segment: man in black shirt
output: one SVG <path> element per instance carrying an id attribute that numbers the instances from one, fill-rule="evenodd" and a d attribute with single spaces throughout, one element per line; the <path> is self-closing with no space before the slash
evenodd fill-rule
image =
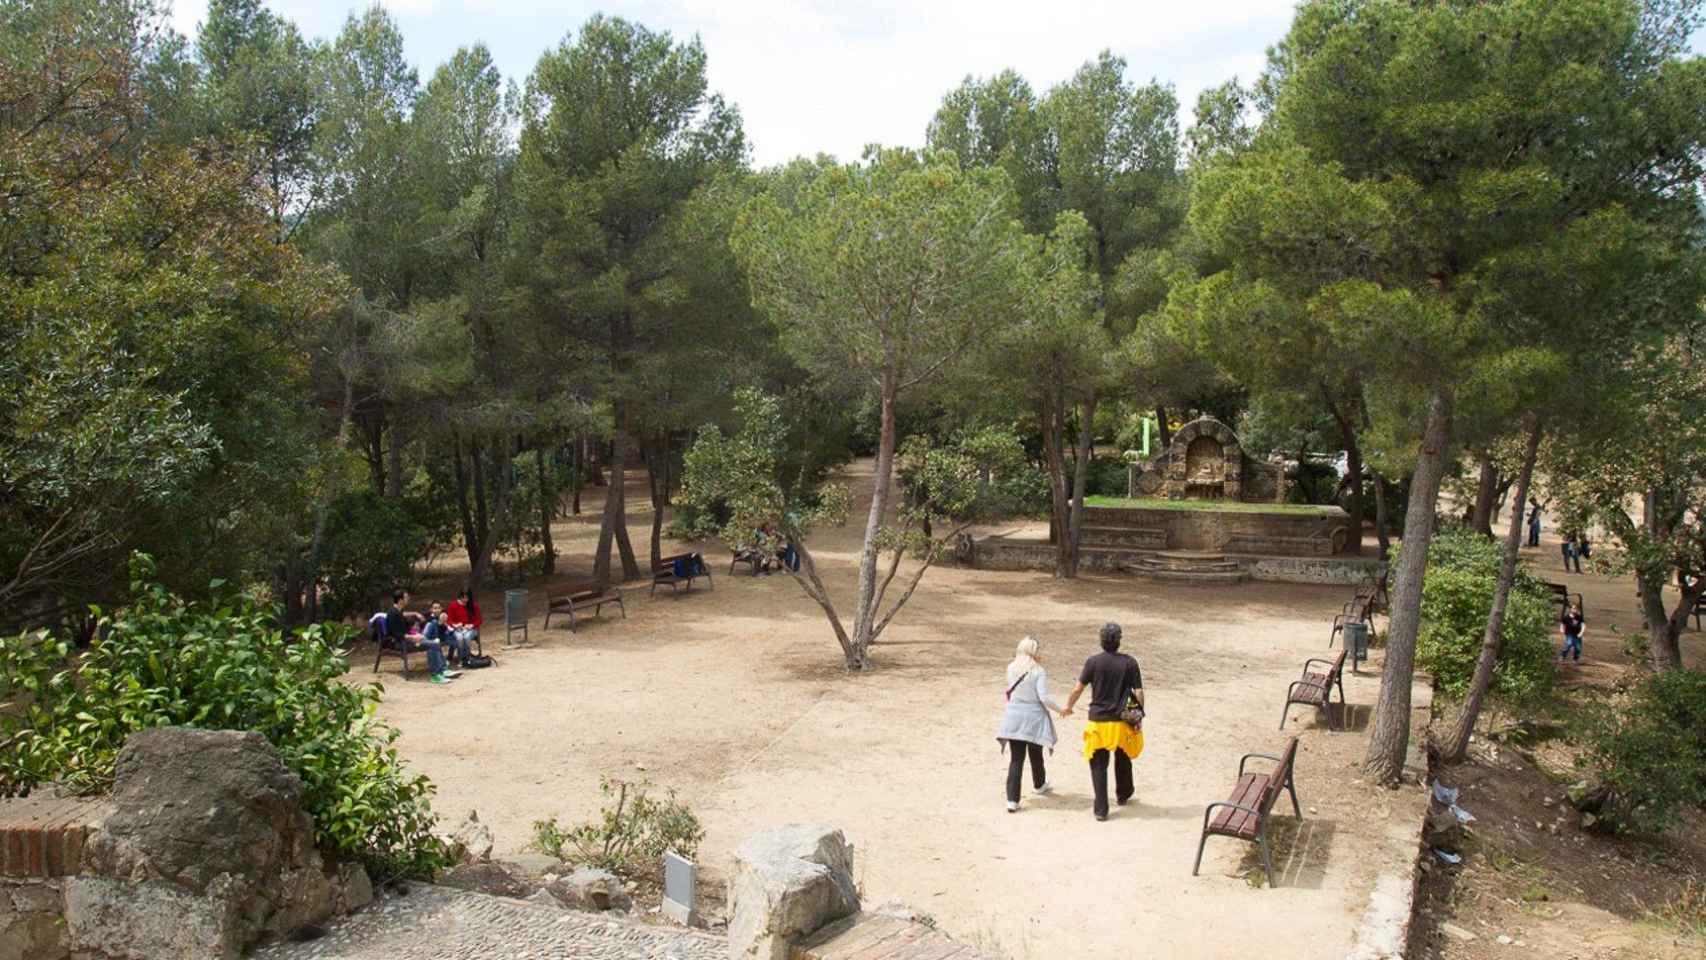
<path id="1" fill-rule="evenodd" d="M 1094 814 L 1099 821 L 1108 817 L 1107 776 L 1109 761 L 1113 761 L 1117 804 L 1125 806 L 1134 794 L 1134 788 L 1131 762 L 1142 750 L 1141 732 L 1122 721 L 1121 714 L 1128 701 L 1134 699 L 1140 707 L 1143 703 L 1143 687 L 1139 665 L 1135 659 L 1118 652 L 1123 632 L 1118 624 L 1107 623 L 1100 630 L 1101 652 L 1086 660 L 1077 684 L 1068 698 L 1063 716 L 1069 715 L 1086 688 L 1092 690 L 1085 739 L 1085 752 L 1090 764 L 1094 794 Z"/>

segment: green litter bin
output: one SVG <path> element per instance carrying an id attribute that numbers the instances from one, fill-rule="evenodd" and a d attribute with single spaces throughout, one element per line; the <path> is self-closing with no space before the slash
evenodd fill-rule
<path id="1" fill-rule="evenodd" d="M 1343 630 L 1345 648 L 1350 654 L 1354 666 L 1368 660 L 1368 644 L 1369 628 L 1366 622 L 1354 621 L 1345 624 Z"/>
<path id="2" fill-rule="evenodd" d="M 523 643 L 528 643 L 528 620 L 529 598 L 528 591 L 523 589 L 505 590 L 504 601 L 506 634 L 505 643 L 509 646 L 511 634 L 519 629 L 523 634 Z"/>

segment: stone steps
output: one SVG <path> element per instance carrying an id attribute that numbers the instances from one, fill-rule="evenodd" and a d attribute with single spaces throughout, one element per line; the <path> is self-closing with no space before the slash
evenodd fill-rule
<path id="1" fill-rule="evenodd" d="M 1248 575 L 1243 564 L 1220 553 L 1195 551 L 1161 551 L 1141 558 L 1130 568 L 1137 573 L 1155 581 L 1208 584 L 1234 584 L 1248 580 Z"/>
<path id="2" fill-rule="evenodd" d="M 969 945 L 957 943 L 925 923 L 878 914 L 860 913 L 830 926 L 792 949 L 790 960 L 985 960 L 985 955 Z"/>

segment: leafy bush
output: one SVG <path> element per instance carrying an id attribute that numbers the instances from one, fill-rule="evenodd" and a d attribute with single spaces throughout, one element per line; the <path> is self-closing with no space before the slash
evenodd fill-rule
<path id="1" fill-rule="evenodd" d="M 304 784 L 304 800 L 322 847 L 361 858 L 376 877 L 429 874 L 444 862 L 443 844 L 432 835 L 431 783 L 408 774 L 392 745 L 399 733 L 374 718 L 380 689 L 341 683 L 348 664 L 334 649 L 335 636 L 316 626 L 288 638 L 273 626 L 274 613 L 215 582 L 212 602 L 188 602 L 152 582 L 153 562 L 140 554 L 131 560 L 133 604 L 103 621 L 89 649 L 77 654 L 69 640 L 38 632 L 0 642 L 0 742 L 12 745 L 0 753 L 0 796 L 20 796 L 50 781 L 87 794 L 111 788 L 117 754 L 130 733 L 146 728 L 172 726 L 255 731 L 265 735 Z"/>
<path id="2" fill-rule="evenodd" d="M 605 869 L 625 879 L 658 876 L 664 852 L 671 851 L 691 860 L 705 834 L 696 816 L 669 791 L 665 800 L 654 800 L 648 793 L 650 785 L 603 779 L 600 791 L 607 797 L 615 794 L 615 804 L 604 806 L 599 820 L 563 830 L 554 818 L 534 822 L 535 846 L 545 853 L 571 863 Z"/>
<path id="3" fill-rule="evenodd" d="M 1459 699 L 1466 695 L 1481 645 L 1502 558 L 1502 544 L 1460 529 L 1442 529 L 1431 544 L 1423 592 L 1416 664 L 1434 677 L 1436 688 L 1447 697 Z M 1555 649 L 1551 639 L 1555 607 L 1542 583 L 1520 561 L 1502 628 L 1500 649 L 1490 695 L 1508 705 L 1531 703 L 1551 690 L 1556 676 Z"/>
<path id="4" fill-rule="evenodd" d="M 1584 724 L 1585 753 L 1578 762 L 1594 770 L 1605 795 L 1597 812 L 1616 828 L 1660 831 L 1677 823 L 1682 810 L 1706 808 L 1706 670 L 1672 669 L 1650 676 L 1633 689 L 1620 707 L 1601 703 L 1588 710 Z"/>
<path id="5" fill-rule="evenodd" d="M 427 549 L 428 531 L 418 523 L 406 503 L 365 490 L 343 495 L 331 503 L 327 518 L 326 536 L 321 556 L 320 573 L 325 589 L 321 605 L 326 616 L 334 618 L 371 613 L 379 599 L 399 583 L 410 581 L 414 565 Z"/>
<path id="6" fill-rule="evenodd" d="M 1122 456 L 1092 456 L 1087 479 L 1086 496 L 1107 496 L 1124 497 L 1129 493 L 1127 464 Z M 1070 488 L 1077 467 L 1075 457 L 1065 461 L 1065 478 Z"/>

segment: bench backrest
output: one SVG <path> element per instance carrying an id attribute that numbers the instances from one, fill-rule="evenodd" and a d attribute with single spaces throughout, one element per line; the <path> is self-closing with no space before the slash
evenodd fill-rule
<path id="1" fill-rule="evenodd" d="M 1327 674 L 1327 684 L 1331 684 L 1337 680 L 1341 674 L 1347 655 L 1347 651 L 1341 648 L 1332 665 Z"/>
<path id="2" fill-rule="evenodd" d="M 1265 817 L 1291 777 L 1291 772 L 1297 749 L 1298 737 L 1289 737 L 1260 799 L 1259 811 Z M 1339 657 L 1342 664 L 1343 655 Z"/>

